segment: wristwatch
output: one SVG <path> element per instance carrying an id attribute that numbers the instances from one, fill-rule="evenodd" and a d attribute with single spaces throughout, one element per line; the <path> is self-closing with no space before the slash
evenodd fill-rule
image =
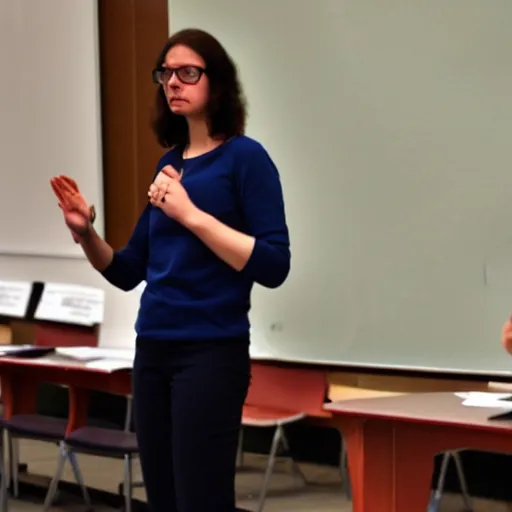
<path id="1" fill-rule="evenodd" d="M 91 224 L 91 226 L 94 222 L 96 218 L 96 213 L 94 205 L 91 205 L 89 208 L 90 216 L 89 220 Z"/>

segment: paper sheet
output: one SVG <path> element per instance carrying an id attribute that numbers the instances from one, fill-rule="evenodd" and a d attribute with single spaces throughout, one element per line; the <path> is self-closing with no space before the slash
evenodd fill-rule
<path id="1" fill-rule="evenodd" d="M 132 369 L 133 365 L 129 360 L 124 359 L 116 359 L 104 358 L 102 359 L 98 359 L 94 361 L 87 362 L 85 365 L 87 368 L 107 371 L 110 372 L 121 370 L 127 370 Z"/>
<path id="2" fill-rule="evenodd" d="M 32 282 L 12 281 L 0 281 L 0 315 L 8 317 L 22 318 L 25 316 L 32 290 Z"/>
<path id="3" fill-rule="evenodd" d="M 52 283 L 46 283 L 44 289 L 41 299 L 35 313 L 35 319 L 60 322 L 83 325 L 92 326 L 103 322 L 105 295 L 104 290 L 100 289 L 76 285 Z"/>
<path id="4" fill-rule="evenodd" d="M 475 392 L 471 392 L 469 393 L 465 393 L 455 394 L 458 396 L 465 395 L 462 405 L 472 407 L 495 408 L 509 409 L 512 410 L 512 401 L 507 399 L 512 397 L 512 394 L 508 393 L 497 393 Z"/>
<path id="5" fill-rule="evenodd" d="M 94 361 L 104 359 L 111 359 L 123 361 L 132 364 L 134 357 L 134 350 L 122 349 L 111 349 L 96 347 L 56 347 L 56 353 L 60 356 L 84 362 L 89 361 Z"/>

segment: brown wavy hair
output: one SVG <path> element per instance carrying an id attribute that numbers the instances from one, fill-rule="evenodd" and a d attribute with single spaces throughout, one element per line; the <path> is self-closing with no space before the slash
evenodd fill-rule
<path id="1" fill-rule="evenodd" d="M 210 136 L 226 140 L 234 136 L 244 134 L 246 121 L 246 103 L 238 76 L 237 68 L 232 59 L 218 40 L 208 33 L 198 29 L 184 29 L 174 34 L 163 47 L 156 61 L 156 68 L 161 68 L 170 49 L 177 45 L 184 45 L 200 55 L 205 62 L 206 74 L 209 81 L 209 98 L 206 109 L 206 113 L 209 125 Z M 187 144 L 189 139 L 187 122 L 184 117 L 171 112 L 163 89 L 160 85 L 156 93 L 154 115 L 152 123 L 152 127 L 160 145 L 166 148 Z"/>

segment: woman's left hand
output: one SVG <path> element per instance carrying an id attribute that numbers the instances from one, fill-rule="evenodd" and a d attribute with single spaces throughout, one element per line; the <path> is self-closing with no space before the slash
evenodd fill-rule
<path id="1" fill-rule="evenodd" d="M 168 216 L 186 226 L 190 220 L 198 211 L 197 207 L 193 204 L 188 195 L 180 180 L 181 178 L 180 174 L 171 166 L 166 166 L 160 171 L 170 178 L 167 182 L 153 183 L 150 187 L 148 194 L 149 200 L 151 204 L 159 208 Z"/>

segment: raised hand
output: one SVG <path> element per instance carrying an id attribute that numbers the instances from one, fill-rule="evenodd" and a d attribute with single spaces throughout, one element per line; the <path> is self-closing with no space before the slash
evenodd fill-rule
<path id="1" fill-rule="evenodd" d="M 66 224 L 70 230 L 74 240 L 78 243 L 81 237 L 88 233 L 90 228 L 93 215 L 93 211 L 83 196 L 80 192 L 76 183 L 73 179 L 66 176 L 58 176 L 53 178 L 50 182 L 53 190 L 59 201 L 59 206 L 63 212 Z"/>
<path id="2" fill-rule="evenodd" d="M 502 344 L 506 351 L 512 354 L 512 315 L 506 322 L 503 327 L 502 330 L 502 335 L 501 340 Z"/>

